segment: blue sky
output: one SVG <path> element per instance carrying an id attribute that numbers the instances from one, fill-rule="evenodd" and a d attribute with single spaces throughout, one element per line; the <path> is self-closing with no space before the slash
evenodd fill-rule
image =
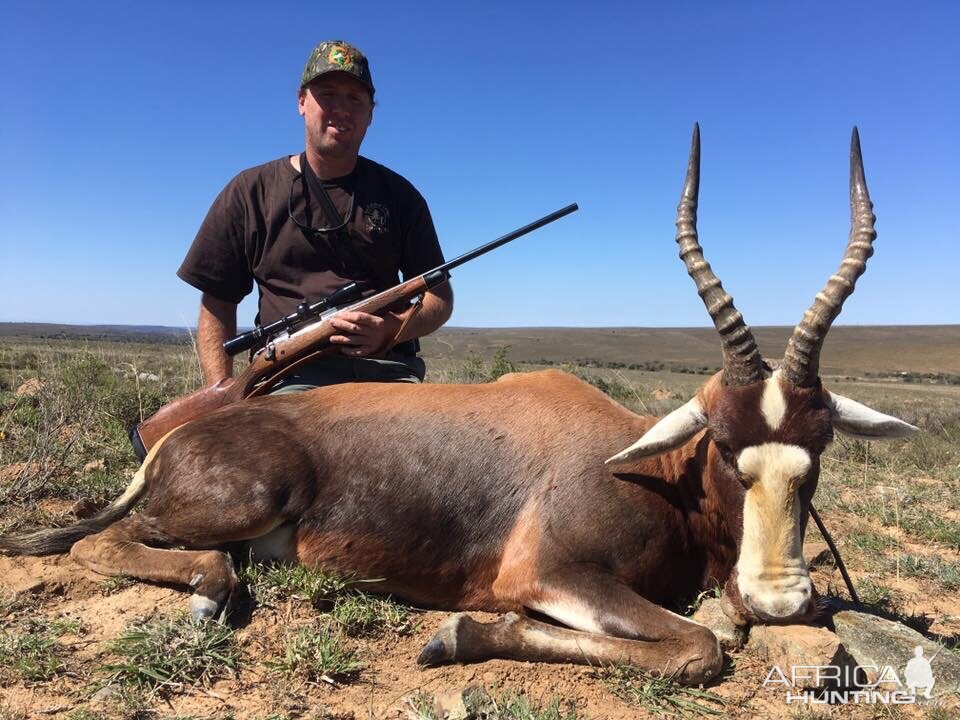
<path id="1" fill-rule="evenodd" d="M 0 308 L 0 321 L 192 325 L 200 296 L 174 274 L 214 196 L 237 171 L 302 149 L 302 125 L 295 106 L 298 77 L 315 42 L 343 37 L 366 51 L 371 63 L 379 103 L 362 152 L 408 177 L 428 199 L 447 257 L 452 257 L 575 200 L 581 211 L 456 271 L 454 326 L 699 326 L 710 322 L 676 254 L 673 225 L 693 122 L 700 121 L 703 139 L 700 232 L 706 255 L 752 325 L 793 325 L 838 265 L 848 234 L 847 162 L 851 127 L 858 124 L 879 234 L 874 257 L 838 322 L 848 324 L 960 323 L 958 194 L 960 91 L 960 11 L 955 3 L 511 2 L 445 3 L 45 2 L 4 3 L 0 17 L 0 279 L 8 299 Z M 249 325 L 255 308 L 245 301 L 239 322 Z"/>

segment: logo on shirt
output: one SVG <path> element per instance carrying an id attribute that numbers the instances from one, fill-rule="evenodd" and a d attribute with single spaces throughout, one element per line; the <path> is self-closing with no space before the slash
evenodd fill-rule
<path id="1" fill-rule="evenodd" d="M 364 207 L 363 214 L 366 221 L 367 229 L 372 232 L 381 233 L 386 232 L 389 221 L 389 211 L 386 206 L 378 203 L 372 203 Z"/>

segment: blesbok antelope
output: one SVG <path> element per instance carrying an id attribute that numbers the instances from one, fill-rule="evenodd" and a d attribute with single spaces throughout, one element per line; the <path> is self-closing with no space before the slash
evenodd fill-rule
<path id="1" fill-rule="evenodd" d="M 503 657 L 523 660 L 604 663 L 624 661 L 692 683 L 704 682 L 720 671 L 722 659 L 717 639 L 708 629 L 660 606 L 716 584 L 724 584 L 723 606 L 736 623 L 801 621 L 815 610 L 814 592 L 801 551 L 809 502 L 817 484 L 820 457 L 835 430 L 872 439 L 906 436 L 917 428 L 823 389 L 817 364 L 824 337 L 872 252 L 875 231 L 855 129 L 851 149 L 852 232 L 842 264 L 795 329 L 778 368 L 764 362 L 750 330 L 703 256 L 695 228 L 699 180 L 699 130 L 695 128 L 677 222 L 679 251 L 721 337 L 724 369 L 702 385 L 695 398 L 662 419 L 636 416 L 572 375 L 554 371 L 508 375 L 488 385 L 345 384 L 297 395 L 261 398 L 226 408 L 176 429 L 152 450 L 125 493 L 98 516 L 72 526 L 2 539 L 0 549 L 21 553 L 69 552 L 77 562 L 100 573 L 192 586 L 191 611 L 199 618 L 210 617 L 229 597 L 237 582 L 230 557 L 216 547 L 247 540 L 255 553 L 380 582 L 375 587 L 424 606 L 509 613 L 487 625 L 459 613 L 445 622 L 417 658 L 422 665 Z M 143 512 L 127 515 L 134 504 L 149 492 Z M 543 623 L 523 614 L 529 610 L 560 623 Z"/>

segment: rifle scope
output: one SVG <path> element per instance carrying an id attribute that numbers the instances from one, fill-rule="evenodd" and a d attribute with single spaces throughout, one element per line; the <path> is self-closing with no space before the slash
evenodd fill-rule
<path id="1" fill-rule="evenodd" d="M 274 334 L 292 329 L 296 324 L 309 320 L 330 308 L 352 303 L 360 299 L 362 294 L 358 283 L 352 282 L 340 288 L 321 300 L 314 303 L 301 302 L 295 312 L 267 325 L 257 327 L 250 331 L 241 334 L 223 343 L 223 349 L 231 356 L 265 343 Z"/>

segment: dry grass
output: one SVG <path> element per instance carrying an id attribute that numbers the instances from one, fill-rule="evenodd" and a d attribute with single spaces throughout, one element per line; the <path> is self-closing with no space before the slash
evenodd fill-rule
<path id="1" fill-rule="evenodd" d="M 880 380 L 878 366 L 927 373 L 923 352 L 897 357 L 893 351 L 880 358 L 870 344 L 870 372 L 858 369 L 852 347 L 841 343 L 830 388 L 919 425 L 925 432 L 907 441 L 868 444 L 841 438 L 825 453 L 816 504 L 838 539 L 864 600 L 878 610 L 929 630 L 955 648 L 960 642 L 960 609 L 954 600 L 960 587 L 960 387 L 935 378 L 914 384 L 899 376 Z M 126 440 L 126 428 L 167 401 L 199 386 L 200 379 L 190 341 L 160 344 L 0 338 L 0 533 L 28 525 L 71 522 L 70 505 L 83 497 L 103 505 L 125 486 L 136 462 Z M 675 348 L 655 356 L 648 341 L 645 355 L 630 363 L 622 359 L 635 333 L 624 331 L 555 332 L 535 331 L 453 331 L 426 341 L 432 382 L 486 382 L 506 372 L 559 366 L 578 375 L 637 412 L 662 415 L 688 399 L 702 381 L 716 342 L 701 350 L 699 331 L 660 331 L 686 338 Z M 237 646 L 226 667 L 237 666 L 242 687 L 256 677 L 296 676 L 311 683 L 345 679 L 375 677 L 377 662 L 376 643 L 405 643 L 420 621 L 405 607 L 345 590 L 345 583 L 298 569 L 257 568 L 245 570 L 260 615 L 270 616 L 280 630 L 273 636 Z M 79 660 L 62 650 L 64 627 L 55 624 L 57 598 L 45 595 L 37 602 L 35 626 L 15 600 L 0 600 L 0 654 L 21 656 L 32 663 L 0 675 L 0 690 L 28 683 L 60 683 L 75 705 L 73 715 L 84 718 L 85 678 L 106 678 L 103 657 L 109 653 L 109 642 L 90 658 Z M 616 686 L 640 707 L 651 706 L 660 691 L 634 679 Z M 165 711 L 147 696 L 124 696 L 123 716 Z M 129 590 L 139 584 L 120 579 L 96 586 L 91 595 L 102 598 Z M 316 630 L 287 631 L 291 612 L 301 619 L 318 618 Z M 577 355 L 589 332 L 602 333 L 606 339 L 588 354 Z M 817 578 L 821 590 L 841 592 L 837 576 L 826 571 Z M 168 686 L 174 694 L 191 693 L 191 678 L 184 675 Z M 930 330 L 934 350 L 957 339 L 955 329 L 936 339 Z M 163 642 L 153 650 L 157 663 L 167 659 Z M 31 380 L 39 380 L 32 391 L 16 391 Z M 552 705 L 546 717 L 568 717 Z M 888 342 L 891 335 L 879 332 L 877 343 Z M 268 703 L 257 716 L 268 717 L 272 711 Z"/>

